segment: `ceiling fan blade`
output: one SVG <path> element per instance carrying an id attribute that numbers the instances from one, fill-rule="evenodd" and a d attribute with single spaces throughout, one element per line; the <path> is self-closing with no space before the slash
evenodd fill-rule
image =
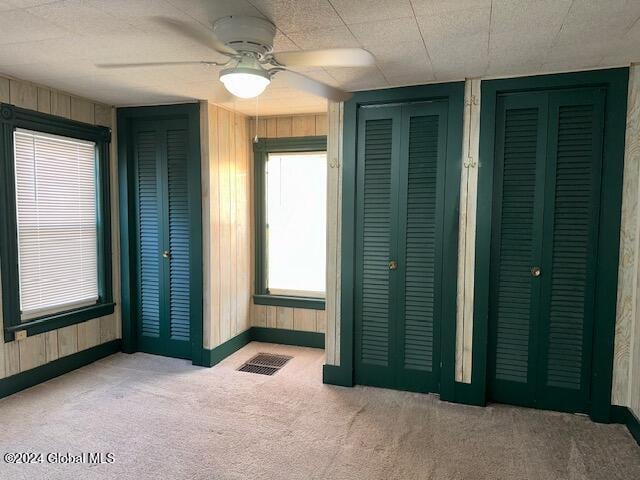
<path id="1" fill-rule="evenodd" d="M 359 48 L 333 48 L 328 49 L 301 51 L 291 51 L 274 53 L 273 56 L 278 63 L 285 66 L 349 67 L 370 66 L 375 64 L 375 59 L 373 55 L 366 50 Z"/>
<path id="2" fill-rule="evenodd" d="M 323 83 L 306 76 L 297 72 L 288 70 L 284 70 L 277 75 L 282 75 L 283 79 L 291 86 L 298 89 L 333 101 L 340 102 L 348 100 L 353 94 Z"/>
<path id="3" fill-rule="evenodd" d="M 195 65 L 199 64 L 206 65 L 220 65 L 214 62 L 198 61 L 177 61 L 173 62 L 153 62 L 131 63 L 117 63 L 95 64 L 99 68 L 109 69 L 132 68 L 139 68 L 148 67 L 165 66 L 188 65 Z"/>
<path id="4" fill-rule="evenodd" d="M 229 56 L 236 55 L 238 52 L 234 49 L 226 45 L 217 38 L 211 30 L 205 32 L 193 25 L 193 24 L 169 17 L 160 16 L 156 16 L 152 18 L 157 22 L 173 30 L 178 33 L 187 37 L 198 43 L 225 55 Z"/>

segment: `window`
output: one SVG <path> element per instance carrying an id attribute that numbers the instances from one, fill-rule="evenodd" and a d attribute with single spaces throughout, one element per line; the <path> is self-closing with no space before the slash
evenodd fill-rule
<path id="1" fill-rule="evenodd" d="M 22 330 L 32 335 L 113 313 L 114 307 L 111 290 L 111 267 L 108 153 L 109 129 L 68 120 L 0 103 L 0 220 L 0 255 L 2 282 L 2 301 L 5 341 L 12 341 L 16 332 Z"/>
<path id="2" fill-rule="evenodd" d="M 267 290 L 269 294 L 314 297 L 324 297 L 325 289 L 326 248 L 326 152 L 313 152 L 309 153 L 270 153 L 267 160 L 266 171 L 266 217 L 267 239 L 266 243 L 268 272 L 267 279 Z"/>
<path id="3" fill-rule="evenodd" d="M 33 131 L 19 129 L 14 132 L 14 145 L 20 312 L 23 321 L 49 313 L 55 313 L 75 307 L 95 304 L 98 299 L 97 268 L 96 154 L 95 142 L 45 134 Z"/>
<path id="4" fill-rule="evenodd" d="M 256 175 L 256 292 L 254 302 L 260 304 L 319 309 L 324 309 L 326 266 L 326 180 L 327 170 L 326 137 L 279 138 L 262 139 L 254 144 Z"/>

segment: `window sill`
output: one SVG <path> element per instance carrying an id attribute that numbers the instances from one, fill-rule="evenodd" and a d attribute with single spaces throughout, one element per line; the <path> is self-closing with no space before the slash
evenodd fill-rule
<path id="1" fill-rule="evenodd" d="M 57 329 L 112 314 L 114 311 L 115 303 L 111 302 L 109 303 L 103 303 L 73 310 L 35 319 L 5 328 L 5 342 L 13 341 L 16 331 L 26 331 L 28 336 L 34 335 Z"/>
<path id="2" fill-rule="evenodd" d="M 325 299 L 318 298 L 300 297 L 286 296 L 262 294 L 260 295 L 253 295 L 253 304 L 298 308 L 321 310 L 325 310 Z"/>

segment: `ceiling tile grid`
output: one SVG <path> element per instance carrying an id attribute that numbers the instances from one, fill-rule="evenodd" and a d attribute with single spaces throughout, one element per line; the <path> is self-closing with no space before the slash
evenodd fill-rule
<path id="1" fill-rule="evenodd" d="M 282 76 L 276 78 L 259 99 L 243 100 L 230 98 L 218 80 L 219 69 L 199 66 L 171 66 L 119 71 L 98 69 L 95 64 L 113 62 L 222 60 L 226 58 L 174 33 L 153 19 L 157 14 L 187 22 L 206 33 L 216 19 L 229 15 L 250 15 L 268 18 L 277 26 L 274 51 L 340 47 L 364 47 L 376 57 L 375 67 L 299 69 L 302 73 L 338 88 L 358 90 L 456 80 L 477 76 L 510 76 L 622 65 L 640 61 L 640 1 L 636 0 L 0 0 L 0 73 L 29 80 L 116 105 L 135 105 L 204 99 L 253 115 L 257 109 L 264 115 L 325 111 L 326 100 L 291 89 Z"/>

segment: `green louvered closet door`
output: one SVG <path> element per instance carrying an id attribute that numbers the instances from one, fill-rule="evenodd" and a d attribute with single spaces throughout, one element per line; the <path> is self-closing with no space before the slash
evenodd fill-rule
<path id="1" fill-rule="evenodd" d="M 441 263 L 444 195 L 444 165 L 446 138 L 446 101 L 379 107 L 362 107 L 359 114 L 358 151 L 358 203 L 356 277 L 356 306 L 355 375 L 357 383 L 422 392 L 439 391 L 440 353 Z"/>
<path id="2" fill-rule="evenodd" d="M 187 145 L 188 133 L 186 120 L 144 120 L 135 122 L 133 129 L 133 142 L 135 169 L 136 200 L 137 290 L 137 328 L 138 350 L 146 352 L 182 358 L 191 358 L 190 311 L 190 281 L 189 254 L 190 248 L 187 167 L 188 150 Z"/>
<path id="3" fill-rule="evenodd" d="M 490 351 L 490 395 L 494 401 L 558 410 L 585 412 L 589 411 L 594 299 L 595 291 L 602 155 L 604 92 L 596 87 L 570 90 L 511 94 L 499 97 L 497 107 L 494 207 L 491 262 L 490 309 L 491 340 Z"/>

